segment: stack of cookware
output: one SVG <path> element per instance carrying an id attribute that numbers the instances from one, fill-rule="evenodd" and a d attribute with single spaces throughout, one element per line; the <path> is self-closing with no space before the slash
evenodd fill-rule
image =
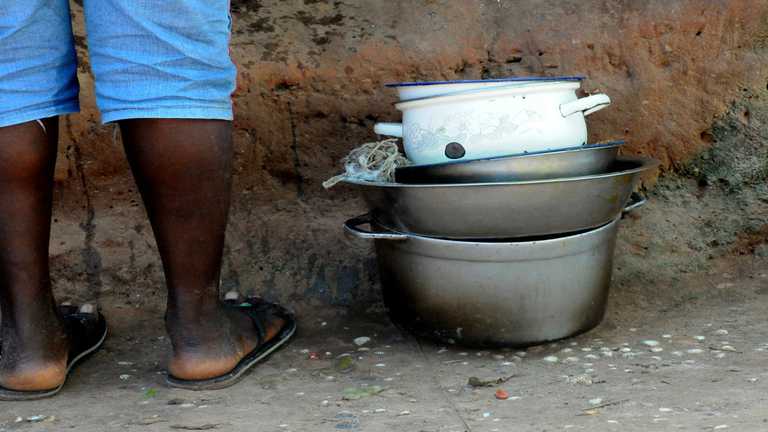
<path id="1" fill-rule="evenodd" d="M 345 230 L 352 236 L 374 240 L 385 300 L 393 320 L 415 331 L 446 342 L 474 346 L 524 346 L 563 338 L 594 328 L 603 318 L 610 281 L 615 240 L 621 214 L 643 203 L 628 203 L 642 173 L 657 166 L 656 160 L 617 156 L 621 141 L 588 145 L 585 117 L 611 104 L 608 96 L 600 94 L 577 98 L 582 77 L 550 77 L 390 84 L 400 93 L 396 108 L 403 112 L 402 124 L 376 124 L 378 134 L 402 137 L 406 156 L 415 164 L 397 169 L 394 182 L 346 181 L 360 189 L 371 212 L 345 222 Z"/>

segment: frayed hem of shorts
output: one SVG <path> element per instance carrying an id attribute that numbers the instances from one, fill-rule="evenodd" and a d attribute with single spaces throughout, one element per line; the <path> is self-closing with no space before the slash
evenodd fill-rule
<path id="1" fill-rule="evenodd" d="M 135 109 L 127 109 L 110 111 L 102 114 L 101 119 L 102 124 L 108 124 L 123 120 L 138 119 L 196 119 L 219 120 L 233 120 L 233 111 L 231 107 L 225 108 L 199 107 L 179 107 L 177 108 Z"/>
<path id="2" fill-rule="evenodd" d="M 43 108 L 37 108 L 26 111 L 16 112 L 12 115 L 4 116 L 0 116 L 0 127 L 12 126 L 42 119 L 80 112 L 80 108 L 79 103 L 75 102 L 66 103 L 54 105 Z"/>

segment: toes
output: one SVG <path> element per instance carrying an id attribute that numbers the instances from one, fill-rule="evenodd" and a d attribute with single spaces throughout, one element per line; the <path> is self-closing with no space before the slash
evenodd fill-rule
<path id="1" fill-rule="evenodd" d="M 233 303 L 238 303 L 242 300 L 241 299 L 240 293 L 234 290 L 227 292 L 224 297 L 224 301 L 226 302 Z"/>
<path id="2" fill-rule="evenodd" d="M 94 304 L 86 303 L 82 305 L 81 305 L 79 309 L 79 313 L 86 314 L 95 314 L 97 310 L 96 306 Z"/>

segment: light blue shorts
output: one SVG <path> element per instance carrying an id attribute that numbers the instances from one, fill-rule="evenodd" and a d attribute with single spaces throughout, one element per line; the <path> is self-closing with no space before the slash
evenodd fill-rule
<path id="1" fill-rule="evenodd" d="M 104 123 L 136 118 L 194 118 L 232 120 L 231 94 L 235 88 L 236 69 L 229 56 L 230 19 L 229 0 L 84 0 L 87 38 L 91 68 L 94 76 L 97 102 Z M 79 111 L 78 97 L 77 62 L 70 17 L 69 0 L 0 0 L 0 127 Z"/>

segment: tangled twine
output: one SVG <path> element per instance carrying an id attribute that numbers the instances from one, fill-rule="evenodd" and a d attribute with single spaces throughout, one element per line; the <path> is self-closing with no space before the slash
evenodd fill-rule
<path id="1" fill-rule="evenodd" d="M 323 187 L 327 189 L 346 179 L 370 181 L 394 182 L 394 174 L 396 168 L 412 164 L 399 151 L 397 144 L 397 139 L 388 139 L 383 141 L 367 143 L 351 151 L 342 161 L 346 172 L 333 177 L 323 183 Z"/>

